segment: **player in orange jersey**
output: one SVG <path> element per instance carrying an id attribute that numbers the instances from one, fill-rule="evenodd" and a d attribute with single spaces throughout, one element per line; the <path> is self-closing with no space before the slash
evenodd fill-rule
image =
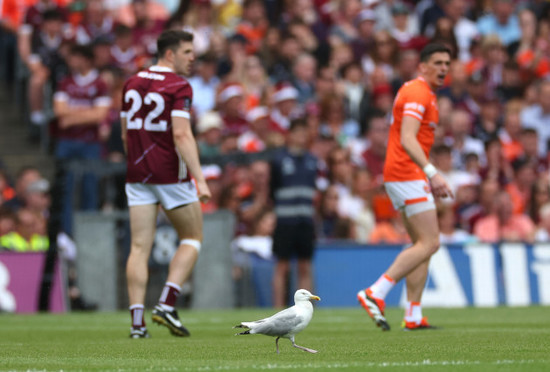
<path id="1" fill-rule="evenodd" d="M 439 44 L 429 44 L 422 50 L 418 77 L 404 84 L 398 92 L 394 101 L 387 153 L 384 169 L 384 185 L 395 209 L 400 211 L 413 245 L 401 252 L 382 276 L 368 288 L 358 292 L 358 300 L 378 326 L 385 330 L 391 329 L 384 316 L 385 298 L 388 293 L 399 280 L 406 278 L 408 304 L 405 314 L 404 326 L 405 330 L 432 328 L 422 316 L 420 302 L 427 275 L 430 258 L 439 248 L 439 231 L 434 200 L 434 196 L 440 198 L 453 197 L 451 189 L 442 176 L 428 160 L 429 152 L 434 141 L 434 131 L 438 123 L 438 111 L 435 90 L 442 86 L 450 65 L 451 55 L 448 48 Z"/>

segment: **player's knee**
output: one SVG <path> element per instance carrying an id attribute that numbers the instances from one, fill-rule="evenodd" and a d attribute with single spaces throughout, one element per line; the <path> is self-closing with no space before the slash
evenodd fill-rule
<path id="1" fill-rule="evenodd" d="M 197 239 L 183 239 L 180 241 L 180 245 L 185 245 L 193 247 L 197 252 L 198 253 L 200 252 L 202 245 L 201 241 Z"/>
<path id="2" fill-rule="evenodd" d="M 438 251 L 440 244 L 439 236 L 433 236 L 435 237 L 431 237 L 428 239 L 426 244 L 429 255 L 433 255 L 434 254 Z"/>

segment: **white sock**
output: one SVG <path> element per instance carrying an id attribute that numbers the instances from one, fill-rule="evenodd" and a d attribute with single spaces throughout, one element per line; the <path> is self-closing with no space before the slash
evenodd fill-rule
<path id="1" fill-rule="evenodd" d="M 419 325 L 422 319 L 422 310 L 420 302 L 413 302 L 407 301 L 407 303 L 405 311 L 405 318 L 404 316 L 405 321 L 409 322 L 413 322 Z"/>
<path id="2" fill-rule="evenodd" d="M 371 292 L 371 296 L 375 298 L 384 299 L 392 288 L 396 285 L 395 280 L 394 280 L 386 274 L 383 274 L 374 284 L 369 287 L 369 289 Z"/>

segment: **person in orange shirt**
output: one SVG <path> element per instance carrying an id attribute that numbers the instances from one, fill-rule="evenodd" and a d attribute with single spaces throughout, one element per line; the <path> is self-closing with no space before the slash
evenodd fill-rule
<path id="1" fill-rule="evenodd" d="M 376 324 L 384 330 L 389 330 L 390 327 L 384 315 L 385 304 L 384 299 L 397 282 L 406 277 L 407 295 L 407 305 L 403 326 L 405 330 L 433 328 L 422 315 L 420 302 L 427 276 L 430 258 L 439 248 L 439 231 L 434 196 L 439 198 L 454 197 L 451 189 L 443 177 L 428 160 L 429 153 L 434 141 L 434 132 L 439 119 L 435 90 L 443 85 L 451 60 L 451 52 L 445 45 L 430 43 L 423 49 L 420 56 L 419 75 L 416 79 L 410 80 L 400 88 L 394 101 L 384 173 L 384 185 L 395 209 L 400 211 L 413 245 L 402 251 L 381 277 L 373 284 L 367 288 L 359 291 L 357 295 L 359 302 Z"/>

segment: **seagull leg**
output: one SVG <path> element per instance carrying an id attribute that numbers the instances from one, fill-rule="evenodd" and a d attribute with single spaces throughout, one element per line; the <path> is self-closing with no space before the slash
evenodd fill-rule
<path id="1" fill-rule="evenodd" d="M 304 351 L 311 353 L 317 353 L 318 351 L 305 347 L 297 345 L 295 342 L 294 337 L 293 337 L 289 339 L 292 343 L 292 346 L 296 348 L 298 348 Z"/>
<path id="2" fill-rule="evenodd" d="M 281 337 L 277 337 L 276 340 L 276 351 L 278 355 L 279 353 L 279 351 L 278 342 L 280 338 Z"/>

